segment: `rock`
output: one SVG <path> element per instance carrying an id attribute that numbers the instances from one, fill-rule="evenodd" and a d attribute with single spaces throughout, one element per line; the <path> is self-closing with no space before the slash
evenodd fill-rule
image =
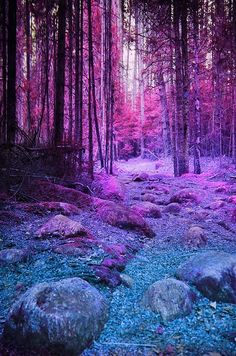
<path id="1" fill-rule="evenodd" d="M 52 236 L 56 237 L 57 236 L 66 238 L 84 236 L 88 236 L 90 235 L 88 231 L 78 222 L 74 221 L 63 215 L 55 215 L 57 216 L 53 217 L 48 221 L 39 229 L 37 231 L 35 234 L 36 237 L 41 238 L 46 238 Z"/>
<path id="2" fill-rule="evenodd" d="M 156 282 L 149 287 L 145 294 L 143 298 L 143 302 L 145 306 L 150 308 L 154 313 L 160 313 L 163 320 L 166 321 L 173 320 L 180 317 L 188 315 L 192 310 L 193 303 L 195 299 L 195 294 L 191 291 L 190 287 L 186 284 L 173 278 L 162 280 Z"/>
<path id="3" fill-rule="evenodd" d="M 183 203 L 189 203 L 189 202 L 198 204 L 200 201 L 200 199 L 196 192 L 192 190 L 186 189 L 182 189 L 182 190 L 175 194 L 170 198 L 170 202 L 173 203 L 173 202 L 182 204 Z"/>
<path id="4" fill-rule="evenodd" d="M 61 202 L 57 202 L 49 201 L 51 202 L 46 202 L 28 203 L 24 203 L 20 204 L 20 208 L 21 208 L 25 211 L 30 212 L 36 214 L 44 214 L 48 212 L 55 212 L 60 213 L 64 215 L 69 215 L 78 214 L 81 212 L 80 211 L 75 205 L 67 203 Z"/>
<path id="5" fill-rule="evenodd" d="M 225 204 L 225 202 L 221 200 L 219 200 L 212 202 L 209 206 L 209 208 L 212 210 L 217 210 L 224 206 Z"/>
<path id="6" fill-rule="evenodd" d="M 145 202 L 149 202 L 154 204 L 158 204 L 159 202 L 158 197 L 154 194 L 150 193 L 146 193 L 141 196 L 141 200 Z"/>
<path id="7" fill-rule="evenodd" d="M 154 237 L 155 235 L 153 231 L 141 215 L 130 208 L 126 206 L 118 204 L 114 202 L 110 201 L 100 200 L 98 199 L 94 205 L 97 212 L 98 217 L 103 221 L 113 226 L 116 226 L 123 229 L 134 230 L 139 232 L 149 237 Z"/>
<path id="8" fill-rule="evenodd" d="M 197 226 L 191 226 L 186 234 L 184 238 L 184 244 L 189 247 L 197 248 L 205 246 L 207 243 L 207 237 L 205 232 L 201 227 Z"/>
<path id="9" fill-rule="evenodd" d="M 81 192 L 74 189 L 68 188 L 61 185 L 55 184 L 49 181 L 38 181 L 36 180 L 31 183 L 30 187 L 26 188 L 26 192 L 32 197 L 38 200 L 43 201 L 64 202 L 69 203 L 75 205 L 79 208 L 90 208 L 93 203 L 93 197 L 87 194 Z"/>
<path id="10" fill-rule="evenodd" d="M 10 311 L 4 327 L 4 340 L 10 340 L 13 344 L 25 345 L 35 348 L 42 346 L 51 350 L 53 355 L 78 355 L 94 341 L 100 334 L 108 317 L 108 308 L 105 300 L 99 292 L 87 282 L 79 278 L 70 278 L 56 282 L 44 283 L 38 284 L 32 287 L 15 302 Z"/>
<path id="11" fill-rule="evenodd" d="M 123 271 L 127 262 L 127 259 L 123 257 L 116 257 L 118 258 L 112 257 L 114 258 L 105 257 L 103 261 L 102 262 L 101 266 L 103 266 L 111 269 L 115 269 L 119 271 Z"/>
<path id="12" fill-rule="evenodd" d="M 9 224 L 9 223 L 13 224 L 17 224 L 21 223 L 21 219 L 18 215 L 11 211 L 4 210 L 0 210 L 0 222 L 4 224 Z"/>
<path id="13" fill-rule="evenodd" d="M 136 175 L 133 177 L 133 181 L 136 182 L 148 181 L 149 179 L 149 175 L 147 173 L 143 172 L 141 173 L 140 173 Z"/>
<path id="14" fill-rule="evenodd" d="M 176 276 L 182 280 L 187 281 L 195 285 L 202 293 L 205 296 L 211 300 L 216 301 L 230 303 L 236 303 L 236 255 L 223 252 L 214 251 L 198 254 L 191 258 L 178 269 Z"/>
<path id="15" fill-rule="evenodd" d="M 124 199 L 125 193 L 125 189 L 123 185 L 121 184 L 117 178 L 111 175 L 101 174 L 103 175 L 96 175 L 91 187 L 96 197 L 107 200 L 119 201 L 123 201 Z"/>
<path id="16" fill-rule="evenodd" d="M 89 242 L 91 243 L 93 241 L 86 238 L 86 242 L 82 237 L 75 241 L 71 241 L 67 243 L 57 246 L 53 248 L 53 252 L 70 256 L 82 256 L 88 255 L 89 252 L 92 246 L 88 246 L 90 245 Z"/>
<path id="17" fill-rule="evenodd" d="M 153 184 L 155 183 L 149 185 L 145 188 L 148 190 L 151 190 L 155 192 L 155 194 L 161 195 L 162 194 L 169 194 L 170 192 L 168 188 L 164 186 L 159 184 Z"/>
<path id="18" fill-rule="evenodd" d="M 231 218 L 232 222 L 236 223 L 236 210 L 235 208 L 232 212 Z"/>
<path id="19" fill-rule="evenodd" d="M 120 276 L 122 284 L 129 288 L 132 288 L 134 283 L 133 277 L 132 279 L 129 275 L 123 273 L 121 274 L 120 275 Z"/>
<path id="20" fill-rule="evenodd" d="M 205 221 L 209 215 L 209 212 L 204 209 L 200 209 L 196 211 L 195 210 L 194 219 L 198 221 L 203 221 L 203 220 Z"/>
<path id="21" fill-rule="evenodd" d="M 22 249 L 10 248 L 12 249 L 5 249 L 0 251 L 0 265 L 4 265 L 13 264 L 21 262 L 25 262 L 29 257 L 29 255 L 30 255 L 28 250 Z"/>
<path id="22" fill-rule="evenodd" d="M 162 210 L 166 213 L 174 214 L 178 214 L 180 212 L 181 208 L 181 206 L 177 203 L 171 203 L 169 204 Z"/>
<path id="23" fill-rule="evenodd" d="M 236 195 L 232 195 L 234 196 L 230 196 L 228 199 L 228 202 L 233 204 L 236 205 Z"/>
<path id="24" fill-rule="evenodd" d="M 116 287 L 121 284 L 121 278 L 119 272 L 112 270 L 108 267 L 100 265 L 101 266 L 93 266 L 93 270 L 94 270 L 97 277 L 99 277 L 100 281 L 106 284 L 110 287 L 112 288 Z"/>
<path id="25" fill-rule="evenodd" d="M 220 186 L 216 188 L 215 191 L 217 193 L 227 193 L 228 192 L 228 188 L 225 186 Z"/>
<path id="26" fill-rule="evenodd" d="M 132 206 L 132 210 L 133 209 L 137 212 L 144 217 L 161 218 L 161 212 L 157 205 L 147 201 L 143 202 L 141 202 Z"/>

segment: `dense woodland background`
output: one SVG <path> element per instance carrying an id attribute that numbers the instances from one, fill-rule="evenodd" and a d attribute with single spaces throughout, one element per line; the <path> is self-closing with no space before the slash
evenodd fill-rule
<path id="1" fill-rule="evenodd" d="M 154 158 L 172 155 L 174 164 L 174 173 L 177 177 L 189 171 L 189 156 L 194 156 L 194 173 L 201 173 L 201 156 L 221 157 L 226 154 L 236 160 L 236 0 L 54 0 L 1 0 L 0 59 L 0 117 L 1 169 L 8 175 L 29 168 L 35 173 L 40 166 L 47 173 L 63 175 L 69 168 L 71 173 L 87 170 L 93 176 L 94 165 L 98 160 L 108 173 L 112 173 L 114 160 L 138 156 Z"/>

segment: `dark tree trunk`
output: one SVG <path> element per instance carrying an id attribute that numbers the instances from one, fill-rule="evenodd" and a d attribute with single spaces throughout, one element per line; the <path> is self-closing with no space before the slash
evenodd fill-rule
<path id="1" fill-rule="evenodd" d="M 1 130 L 2 128 L 1 134 L 1 138 L 3 142 L 6 142 L 6 133 L 7 113 L 7 75 L 6 68 L 7 64 L 6 57 L 6 0 L 2 0 L 1 3 L 2 24 L 2 76 L 2 93 L 3 97 L 2 104 L 2 115 Z"/>
<path id="2" fill-rule="evenodd" d="M 69 126 L 68 139 L 70 144 L 72 143 L 72 139 L 73 121 L 73 2 L 74 1 L 70 0 L 68 4 L 68 12 L 69 30 L 69 57 L 68 62 L 69 82 Z"/>
<path id="3" fill-rule="evenodd" d="M 8 68 L 7 97 L 7 142 L 10 144 L 15 143 L 17 122 L 16 115 L 16 0 L 10 0 L 8 6 Z"/>
<path id="4" fill-rule="evenodd" d="M 201 115 L 200 94 L 199 71 L 199 27 L 198 18 L 199 4 L 199 0 L 194 0 L 192 9 L 193 29 L 194 51 L 194 105 L 195 109 L 194 116 L 194 174 L 201 174 L 200 155 L 201 133 Z"/>
<path id="5" fill-rule="evenodd" d="M 179 0 L 174 0 L 174 21 L 175 43 L 175 57 L 176 91 L 176 115 L 177 129 L 176 160 L 177 166 L 176 175 L 180 176 L 189 171 L 188 142 L 188 112 L 189 80 L 188 76 L 187 33 L 187 1 L 182 1 L 180 5 Z"/>
<path id="6" fill-rule="evenodd" d="M 29 0 L 26 0 L 26 49 L 26 54 L 27 74 L 27 129 L 28 133 L 30 133 L 32 128 L 31 117 L 31 101 L 30 97 L 31 93 L 31 42 L 30 35 L 31 37 L 30 24 L 30 17 Z"/>
<path id="7" fill-rule="evenodd" d="M 89 47 L 89 54 L 91 70 L 91 83 L 92 89 L 93 105 L 94 117 L 95 127 L 97 138 L 99 154 L 102 169 L 104 165 L 102 149 L 101 140 L 99 129 L 99 126 L 97 114 L 96 96 L 95 87 L 95 82 L 94 65 L 93 46 L 92 25 L 92 17 L 91 4 L 91 0 L 87 0 L 88 12 L 88 27 Z"/>
<path id="8" fill-rule="evenodd" d="M 67 0 L 59 0 L 58 17 L 58 44 L 57 57 L 56 80 L 56 89 L 54 121 L 54 143 L 56 146 L 62 144 L 63 142 L 64 117 L 64 100 L 65 78 L 65 40 L 66 20 Z"/>

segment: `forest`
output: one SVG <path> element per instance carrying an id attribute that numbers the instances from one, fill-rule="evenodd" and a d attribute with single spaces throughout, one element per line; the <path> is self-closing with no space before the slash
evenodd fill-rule
<path id="1" fill-rule="evenodd" d="M 163 356 L 236 356 L 236 37 L 236 0 L 0 0 L 0 356 L 68 356 L 156 355 Z"/>

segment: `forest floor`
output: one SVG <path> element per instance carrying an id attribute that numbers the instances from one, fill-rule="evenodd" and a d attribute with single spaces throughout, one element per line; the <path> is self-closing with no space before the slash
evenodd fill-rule
<path id="1" fill-rule="evenodd" d="M 236 332 L 236 305 L 227 303 L 213 303 L 199 294 L 191 315 L 169 322 L 163 322 L 158 315 L 144 308 L 141 302 L 142 296 L 149 286 L 156 281 L 168 277 L 174 277 L 178 267 L 191 256 L 204 251 L 223 251 L 236 254 L 236 225 L 231 218 L 235 204 L 229 202 L 229 197 L 236 194 L 236 176 L 234 167 L 226 160 L 220 163 L 209 159 L 203 162 L 203 173 L 198 176 L 191 173 L 178 178 L 173 178 L 171 161 L 163 160 L 155 161 L 132 159 L 127 162 L 116 163 L 115 173 L 126 189 L 125 204 L 132 205 L 141 200 L 144 193 L 150 192 L 151 185 L 158 185 L 155 204 L 159 206 L 162 212 L 162 217 L 158 219 L 146 218 L 156 235 L 154 239 L 145 238 L 136 232 L 123 230 L 99 221 L 91 211 L 81 210 L 80 214 L 71 217 L 80 222 L 102 243 L 92 247 L 80 256 L 69 256 L 54 252 L 59 243 L 57 238 L 39 240 L 34 238 L 34 232 L 54 214 L 38 215 L 23 211 L 16 205 L 12 204 L 3 208 L 18 216 L 21 221 L 6 221 L 0 225 L 0 249 L 9 248 L 31 248 L 35 251 L 27 262 L 0 267 L 0 324 L 3 326 L 10 307 L 19 295 L 35 283 L 56 280 L 69 277 L 81 277 L 93 284 L 107 297 L 110 303 L 109 319 L 100 337 L 90 348 L 83 352 L 83 356 L 127 355 L 192 355 L 231 356 L 236 355 L 236 339 L 230 335 Z M 100 283 L 91 266 L 100 264 L 107 255 L 103 247 L 125 243 L 129 247 L 132 255 L 122 272 L 133 279 L 132 289 L 122 284 L 112 289 Z M 199 199 L 197 203 L 183 204 L 179 213 L 175 215 L 163 212 L 172 195 L 185 188 L 193 190 Z M 197 249 L 185 247 L 183 238 L 191 225 L 196 225 L 203 228 L 207 236 L 207 246 Z M 141 182 L 133 182 L 133 175 L 141 172 L 149 173 L 149 179 Z"/>

